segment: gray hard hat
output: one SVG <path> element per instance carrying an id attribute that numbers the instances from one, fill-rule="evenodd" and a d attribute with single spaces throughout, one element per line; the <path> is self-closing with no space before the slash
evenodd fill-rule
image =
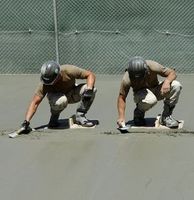
<path id="1" fill-rule="evenodd" d="M 40 78 L 43 83 L 43 84 L 48 85 L 53 85 L 53 84 L 58 77 L 60 73 L 60 66 L 57 62 L 53 61 L 49 61 L 45 63 L 44 63 L 41 68 L 41 76 Z"/>
<path id="2" fill-rule="evenodd" d="M 127 71 L 128 71 L 130 79 L 140 79 L 144 78 L 148 70 L 148 67 L 145 61 L 142 57 L 137 56 L 135 57 L 134 57 L 130 59 Z"/>

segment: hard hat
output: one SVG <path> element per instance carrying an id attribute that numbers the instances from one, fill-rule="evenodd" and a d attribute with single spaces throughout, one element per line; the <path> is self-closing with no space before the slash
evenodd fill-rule
<path id="1" fill-rule="evenodd" d="M 130 59 L 127 71 L 128 71 L 130 79 L 140 79 L 144 78 L 146 74 L 148 71 L 148 67 L 145 61 L 142 57 L 137 56 L 135 57 L 134 57 Z"/>
<path id="2" fill-rule="evenodd" d="M 53 85 L 53 84 L 58 77 L 60 73 L 60 66 L 57 62 L 53 61 L 49 61 L 45 63 L 44 63 L 41 68 L 41 76 L 40 78 L 43 83 L 43 84 L 48 85 Z"/>

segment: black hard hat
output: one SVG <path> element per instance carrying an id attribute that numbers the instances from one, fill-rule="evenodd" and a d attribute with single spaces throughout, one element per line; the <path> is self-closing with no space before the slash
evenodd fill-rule
<path id="1" fill-rule="evenodd" d="M 57 62 L 53 61 L 49 61 L 45 63 L 44 63 L 41 68 L 41 76 L 40 78 L 43 83 L 43 84 L 48 85 L 52 85 L 58 77 L 60 73 L 60 66 Z"/>
<path id="2" fill-rule="evenodd" d="M 137 56 L 132 58 L 131 58 L 129 62 L 129 65 L 127 70 L 129 74 L 130 79 L 140 79 L 144 78 L 148 70 L 148 67 L 145 61 L 142 57 Z"/>

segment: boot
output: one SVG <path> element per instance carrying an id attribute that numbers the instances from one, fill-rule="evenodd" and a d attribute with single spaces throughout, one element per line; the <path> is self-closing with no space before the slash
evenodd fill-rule
<path id="1" fill-rule="evenodd" d="M 137 126 L 145 126 L 146 123 L 145 122 L 144 115 L 145 117 L 145 112 L 144 112 L 140 110 L 136 107 L 134 111 L 134 124 Z"/>
<path id="2" fill-rule="evenodd" d="M 77 112 L 76 115 L 76 123 L 82 126 L 87 127 L 91 127 L 95 125 L 85 117 L 85 113 L 79 112 Z"/>
<path id="3" fill-rule="evenodd" d="M 48 126 L 50 128 L 55 128 L 59 126 L 59 124 L 58 119 L 60 114 L 59 113 L 57 114 L 51 114 L 51 115 Z"/>
<path id="4" fill-rule="evenodd" d="M 179 124 L 178 121 L 174 119 L 171 115 L 175 107 L 176 106 L 170 106 L 166 104 L 164 104 L 164 109 L 160 119 L 160 124 L 161 124 L 169 128 L 178 128 Z"/>

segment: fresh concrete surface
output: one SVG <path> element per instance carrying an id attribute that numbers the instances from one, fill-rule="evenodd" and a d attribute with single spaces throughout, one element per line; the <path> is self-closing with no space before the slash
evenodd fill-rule
<path id="1" fill-rule="evenodd" d="M 65 129 L 36 132 L 13 139 L 8 138 L 7 132 L 16 128 L 22 123 L 26 109 L 32 97 L 33 92 L 39 79 L 39 75 L 0 75 L 0 82 L 1 101 L 0 105 L 1 115 L 0 126 L 1 133 L 0 140 L 0 156 L 1 160 L 0 171 L 0 195 L 2 199 L 7 200 L 33 200 L 37 199 L 46 200 L 60 199 L 75 200 L 127 200 L 131 199 L 136 200 L 161 200 L 172 199 L 181 200 L 185 199 L 189 200 L 193 200 L 194 192 L 193 188 L 194 182 L 194 134 L 164 134 L 159 132 L 155 134 L 143 133 L 139 133 L 117 134 L 116 125 L 117 116 L 116 103 L 121 76 L 97 76 L 96 86 L 98 90 L 96 98 L 88 114 L 88 118 L 99 120 L 100 124 L 94 129 L 80 129 L 73 130 Z M 181 75 L 177 77 L 183 86 L 182 94 L 173 116 L 179 119 L 184 119 L 185 123 L 184 129 L 194 131 L 194 126 L 193 119 L 194 115 L 193 98 L 193 86 L 194 75 Z M 47 100 L 45 99 L 40 106 L 38 111 L 30 123 L 32 127 L 40 126 L 47 123 L 50 115 Z M 129 95 L 126 115 L 131 120 L 134 107 L 133 99 Z M 155 116 L 162 111 L 162 102 L 159 102 L 146 116 L 151 117 Z M 61 119 L 67 118 L 73 114 L 77 105 L 70 105 L 61 115 Z"/>

